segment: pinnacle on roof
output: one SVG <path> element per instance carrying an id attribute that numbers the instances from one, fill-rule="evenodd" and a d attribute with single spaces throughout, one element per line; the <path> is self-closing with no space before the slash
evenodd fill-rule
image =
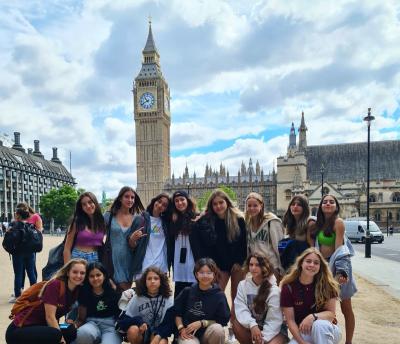
<path id="1" fill-rule="evenodd" d="M 156 52 L 158 53 L 153 37 L 151 23 L 151 16 L 149 19 L 149 30 L 147 39 L 145 47 L 143 50 L 143 53 L 147 53 Z"/>
<path id="2" fill-rule="evenodd" d="M 301 123 L 300 126 L 299 130 L 304 129 L 308 130 L 307 129 L 307 128 L 305 124 L 304 115 L 304 111 L 302 111 Z"/>

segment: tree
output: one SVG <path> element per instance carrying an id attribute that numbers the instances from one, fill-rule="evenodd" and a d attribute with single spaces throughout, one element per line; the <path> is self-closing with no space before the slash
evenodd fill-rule
<path id="1" fill-rule="evenodd" d="M 62 226 L 67 225 L 68 220 L 70 219 L 73 214 L 75 207 L 76 202 L 79 196 L 77 191 L 72 187 L 68 185 L 64 185 L 58 189 L 53 189 L 49 192 L 41 197 L 40 204 L 40 209 L 45 218 L 49 219 L 53 218 L 56 226 L 60 225 Z"/>
<path id="2" fill-rule="evenodd" d="M 197 200 L 197 204 L 198 208 L 202 211 L 205 210 L 208 200 L 211 195 L 213 191 L 214 190 L 209 190 L 205 192 L 204 192 L 201 197 Z M 217 189 L 224 191 L 233 202 L 236 203 L 237 199 L 237 195 L 233 189 L 224 185 L 219 185 Z"/>

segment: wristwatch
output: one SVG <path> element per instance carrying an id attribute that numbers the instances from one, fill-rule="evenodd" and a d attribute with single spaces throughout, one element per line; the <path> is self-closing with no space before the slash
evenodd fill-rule
<path id="1" fill-rule="evenodd" d="M 318 315 L 314 313 L 312 313 L 312 315 L 314 319 L 314 321 L 318 320 Z"/>

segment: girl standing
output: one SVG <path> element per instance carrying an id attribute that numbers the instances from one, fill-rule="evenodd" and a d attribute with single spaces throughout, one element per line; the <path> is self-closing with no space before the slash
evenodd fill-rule
<path id="1" fill-rule="evenodd" d="M 64 249 L 64 263 L 66 263 L 72 258 L 81 258 L 86 260 L 89 262 L 99 261 L 98 250 L 103 244 L 103 239 L 105 231 L 104 219 L 99 204 L 95 195 L 90 192 L 84 192 L 79 197 L 77 201 L 72 221 L 67 234 Z"/>
<path id="2" fill-rule="evenodd" d="M 194 202 L 185 191 L 176 191 L 172 197 L 172 220 L 170 224 L 170 230 L 168 236 L 168 244 L 170 248 L 169 263 L 173 268 L 173 276 L 175 284 L 174 296 L 176 298 L 185 287 L 192 285 L 196 281 L 193 272 L 195 261 L 202 257 L 202 250 L 197 235 L 195 219 L 197 215 L 196 210 L 196 206 Z"/>
<path id="3" fill-rule="evenodd" d="M 334 323 L 335 317 L 336 303 L 339 293 L 339 288 L 338 284 L 334 279 L 328 265 L 319 251 L 314 248 L 307 248 L 298 258 L 288 274 L 283 279 L 281 283 L 281 306 L 290 331 L 293 337 L 289 344 L 318 344 L 322 343 L 327 344 L 335 344 L 339 343 L 341 337 L 339 327 Z"/>
<path id="4" fill-rule="evenodd" d="M 106 246 L 110 248 L 110 252 L 108 252 L 112 259 L 112 267 L 114 271 L 113 278 L 119 289 L 124 290 L 130 289 L 133 281 L 132 269 L 133 259 L 132 249 L 128 244 L 129 238 L 133 231 L 133 220 L 136 215 L 141 213 L 144 209 L 139 196 L 130 186 L 123 186 L 111 206 L 110 211 L 105 213 L 104 218 L 109 236 L 109 241 L 106 241 Z"/>
<path id="5" fill-rule="evenodd" d="M 345 229 L 343 221 L 339 216 L 340 206 L 335 196 L 327 194 L 323 197 L 320 203 L 317 213 L 317 220 L 314 227 L 312 238 L 315 245 L 320 251 L 322 255 L 328 262 L 333 274 L 340 284 L 340 289 L 341 309 L 345 319 L 346 337 L 346 344 L 351 344 L 355 327 L 355 316 L 352 308 L 351 297 L 355 294 L 357 290 L 352 274 L 351 257 L 355 253 L 349 241 L 345 236 Z"/>
<path id="6" fill-rule="evenodd" d="M 213 285 L 218 269 L 214 261 L 209 258 L 202 258 L 196 262 L 193 272 L 197 282 L 190 287 L 186 287 L 179 295 L 175 301 L 175 306 L 176 314 L 175 323 L 179 333 L 178 344 L 199 344 L 200 342 L 204 344 L 224 344 L 225 340 L 225 333 L 223 327 L 227 325 L 230 315 L 229 307 L 224 293 L 217 285 Z"/>
<path id="7" fill-rule="evenodd" d="M 248 228 L 248 250 L 249 254 L 257 252 L 267 257 L 268 261 L 272 264 L 276 276 L 279 277 L 283 272 L 281 265 L 278 247 L 279 241 L 283 239 L 283 228 L 280 219 L 271 212 L 265 213 L 263 199 L 261 195 L 252 191 L 246 198 L 246 210 L 245 217 Z"/>
<path id="8" fill-rule="evenodd" d="M 233 329 L 236 337 L 240 343 L 244 344 L 249 343 L 262 344 L 266 343 L 271 344 L 278 344 L 286 342 L 286 338 L 281 332 L 283 319 L 280 307 L 280 292 L 277 285 L 273 267 L 265 256 L 255 253 L 251 253 L 246 260 L 246 272 L 250 272 L 251 277 L 244 280 L 239 283 L 237 295 L 234 302 L 236 318 L 233 323 Z"/>
<path id="9" fill-rule="evenodd" d="M 145 212 L 135 218 L 132 225 L 133 231 L 129 238 L 129 243 L 133 250 L 133 256 L 132 271 L 135 279 L 139 279 L 142 273 L 147 267 L 156 266 L 160 268 L 164 273 L 168 273 L 167 248 L 166 238 L 167 236 L 167 211 L 170 200 L 169 195 L 162 193 L 152 199 Z"/>
<path id="10" fill-rule="evenodd" d="M 307 239 L 309 235 L 309 227 L 314 221 L 310 219 L 310 211 L 307 199 L 301 195 L 297 195 L 292 198 L 289 204 L 286 212 L 283 218 L 283 226 L 285 227 L 289 240 L 287 245 L 281 255 L 281 260 L 283 268 L 286 270 L 294 263 L 296 259 L 304 250 L 308 248 L 308 244 Z"/>
<path id="11" fill-rule="evenodd" d="M 236 294 L 238 282 L 245 277 L 241 268 L 247 256 L 246 229 L 245 222 L 239 210 L 234 206 L 226 193 L 221 190 L 215 190 L 211 195 L 207 203 L 206 213 L 198 220 L 199 230 L 199 234 L 201 237 L 201 243 L 204 248 L 205 256 L 211 257 L 215 262 L 219 269 L 218 283 L 221 289 L 225 290 L 227 283 L 231 277 L 231 296 L 232 304 Z"/>
<path id="12" fill-rule="evenodd" d="M 81 291 L 78 298 L 79 305 L 78 312 L 78 318 L 75 324 L 78 329 L 77 334 L 76 344 L 92 344 L 100 342 L 110 344 L 120 344 L 122 340 L 120 336 L 115 330 L 115 322 L 116 318 L 120 312 L 118 306 L 118 302 L 121 295 L 113 289 L 110 283 L 106 269 L 101 263 L 95 262 L 89 264 L 86 272 L 86 276 L 84 286 Z"/>
<path id="13" fill-rule="evenodd" d="M 151 340 L 151 344 L 167 344 L 168 342 L 165 336 L 160 332 L 160 326 L 168 309 L 173 306 L 173 299 L 167 276 L 161 270 L 154 266 L 150 266 L 144 271 L 141 277 L 137 282 L 135 291 L 131 290 L 132 296 L 126 308 L 126 316 L 131 317 L 131 325 L 127 331 L 127 338 L 130 344 L 148 344 Z M 123 302 L 119 302 L 121 307 Z"/>
<path id="14" fill-rule="evenodd" d="M 71 325 L 66 328 L 61 328 L 58 322 L 60 317 L 64 316 L 70 309 L 72 305 L 77 299 L 79 291 L 79 287 L 84 281 L 86 270 L 86 261 L 83 259 L 72 259 L 67 262 L 56 274 L 50 281 L 46 282 L 39 294 L 39 297 L 42 302 L 36 307 L 31 306 L 24 309 L 17 313 L 13 321 L 8 327 L 5 335 L 7 344 L 17 344 L 21 343 L 32 344 L 63 344 L 70 343 L 75 339 L 76 335 L 75 327 Z"/>
<path id="15" fill-rule="evenodd" d="M 17 204 L 16 208 L 18 208 L 27 209 L 29 213 L 29 217 L 26 222 L 27 222 L 34 225 L 37 230 L 42 231 L 43 229 L 43 223 L 41 218 L 39 214 L 35 212 L 33 208 L 28 205 L 27 203 L 23 202 L 18 204 Z"/>

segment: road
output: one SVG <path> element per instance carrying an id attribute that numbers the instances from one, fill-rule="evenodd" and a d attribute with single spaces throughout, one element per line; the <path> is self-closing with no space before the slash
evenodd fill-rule
<path id="1" fill-rule="evenodd" d="M 387 237 L 385 232 L 385 239 L 383 244 L 373 243 L 371 247 L 371 256 L 375 255 L 379 257 L 395 261 L 400 263 L 400 233 L 397 233 L 392 236 Z M 360 243 L 353 243 L 353 247 L 354 247 L 358 255 L 365 255 L 365 245 Z"/>

